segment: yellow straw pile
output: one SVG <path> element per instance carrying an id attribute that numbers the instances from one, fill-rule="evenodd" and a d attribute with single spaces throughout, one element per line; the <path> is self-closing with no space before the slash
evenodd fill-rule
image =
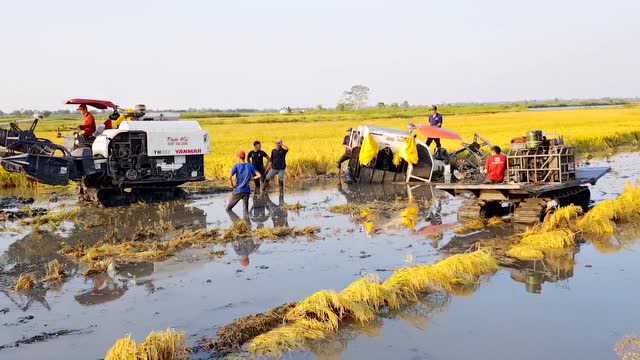
<path id="1" fill-rule="evenodd" d="M 27 273 L 23 273 L 18 278 L 14 287 L 14 290 L 20 292 L 25 292 L 29 291 L 33 289 L 36 283 L 35 277 L 31 274 Z"/>
<path id="2" fill-rule="evenodd" d="M 56 259 L 50 261 L 46 266 L 46 277 L 42 280 L 45 282 L 59 282 L 64 281 L 65 275 L 62 264 Z"/>
<path id="3" fill-rule="evenodd" d="M 172 329 L 158 332 L 151 332 L 141 344 L 135 342 L 130 335 L 118 340 L 106 354 L 105 360 L 169 360 L 186 359 L 187 355 L 186 344 L 186 339 L 184 333 L 176 331 Z"/>
<path id="4" fill-rule="evenodd" d="M 635 221 L 640 218 L 640 185 L 627 184 L 622 194 L 616 199 L 602 201 L 592 209 L 582 218 L 577 223 L 578 228 L 585 233 L 596 235 L 612 235 L 615 231 L 615 223 L 626 223 Z"/>
<path id="5" fill-rule="evenodd" d="M 545 231 L 550 231 L 556 229 L 563 228 L 573 228 L 573 225 L 577 219 L 583 212 L 581 207 L 571 204 L 570 205 L 557 209 L 556 211 L 546 217 L 542 225 L 542 229 Z"/>
<path id="6" fill-rule="evenodd" d="M 480 276 L 495 272 L 497 268 L 497 262 L 487 250 L 479 250 L 472 253 L 455 255 L 432 265 L 423 265 L 399 269 L 383 283 L 372 277 L 366 277 L 355 281 L 340 293 L 324 290 L 316 293 L 296 305 L 286 316 L 287 324 L 254 338 L 249 345 L 249 351 L 255 355 L 276 357 L 285 352 L 302 349 L 310 341 L 324 339 L 336 332 L 343 321 L 350 320 L 363 324 L 373 321 L 381 310 L 386 307 L 393 310 L 416 301 L 421 293 L 438 290 L 450 291 L 464 285 L 476 283 Z"/>

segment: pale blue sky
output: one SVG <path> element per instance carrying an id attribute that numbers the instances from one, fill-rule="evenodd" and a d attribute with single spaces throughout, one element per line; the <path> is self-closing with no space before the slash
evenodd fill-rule
<path id="1" fill-rule="evenodd" d="M 6 111 L 21 108 L 60 108 L 67 97 L 107 98 L 125 106 L 142 102 L 153 108 L 219 107 L 223 108 L 334 105 L 343 90 L 359 82 L 372 88 L 370 103 L 408 100 L 412 105 L 460 101 L 485 101 L 548 98 L 625 97 L 640 96 L 640 0 L 595 0 L 482 1 L 460 0 L 431 1 L 335 0 L 310 1 L 294 0 L 176 1 L 6 0 L 0 14 L 1 53 L 0 60 L 0 109 Z"/>

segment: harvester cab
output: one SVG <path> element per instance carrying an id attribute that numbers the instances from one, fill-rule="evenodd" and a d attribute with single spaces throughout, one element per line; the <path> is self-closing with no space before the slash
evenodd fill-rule
<path id="1" fill-rule="evenodd" d="M 204 157 L 209 151 L 209 136 L 196 121 L 179 120 L 179 115 L 170 113 L 148 113 L 144 111 L 126 111 L 124 117 L 117 128 L 106 129 L 99 125 L 93 137 L 86 138 L 78 134 L 66 141 L 66 146 L 57 145 L 48 140 L 36 138 L 34 131 L 37 119 L 28 130 L 22 130 L 15 124 L 8 129 L 0 129 L 0 146 L 6 150 L 0 161 L 4 169 L 10 172 L 22 173 L 38 182 L 51 185 L 66 185 L 71 181 L 77 182 L 80 194 L 87 200 L 104 202 L 109 196 L 127 189 L 150 191 L 154 190 L 167 191 L 187 182 L 204 181 Z M 66 104 L 82 104 L 101 109 L 113 109 L 109 120 L 123 117 L 120 113 L 121 109 L 109 101 L 86 99 L 71 99 Z"/>

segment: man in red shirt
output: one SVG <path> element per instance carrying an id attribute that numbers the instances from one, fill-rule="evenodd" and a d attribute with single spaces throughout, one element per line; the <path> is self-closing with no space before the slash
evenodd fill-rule
<path id="1" fill-rule="evenodd" d="M 93 136 L 96 130 L 96 126 L 95 119 L 92 113 L 88 111 L 86 104 L 81 104 L 78 108 L 78 110 L 83 117 L 84 120 L 82 125 L 79 125 L 79 129 L 83 130 L 83 135 L 84 133 L 85 138 L 89 138 Z"/>
<path id="2" fill-rule="evenodd" d="M 504 175 L 506 170 L 507 162 L 507 157 L 501 153 L 501 149 L 497 145 L 492 147 L 493 154 L 486 159 L 485 166 L 485 170 L 486 174 L 485 183 L 502 183 L 504 180 Z"/>

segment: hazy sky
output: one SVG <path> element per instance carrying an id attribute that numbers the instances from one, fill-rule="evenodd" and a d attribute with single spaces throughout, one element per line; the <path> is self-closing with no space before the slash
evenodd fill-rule
<path id="1" fill-rule="evenodd" d="M 492 0 L 389 1 L 377 0 L 291 0 L 177 1 L 5 0 L 0 13 L 0 111 L 22 108 L 62 108 L 64 100 L 71 97 L 107 98 L 125 106 L 141 102 L 152 108 L 220 107 L 224 108 L 335 105 L 342 91 L 359 82 L 372 88 L 370 103 L 408 100 L 412 105 L 460 101 L 483 101 L 546 98 L 625 97 L 640 96 L 640 0 L 540 0 L 536 1 Z"/>

